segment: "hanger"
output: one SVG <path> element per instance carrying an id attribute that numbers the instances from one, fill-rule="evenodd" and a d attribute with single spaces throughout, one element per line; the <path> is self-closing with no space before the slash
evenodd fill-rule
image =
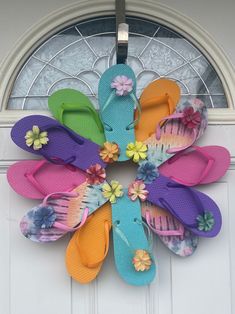
<path id="1" fill-rule="evenodd" d="M 125 0 L 116 0 L 115 7 L 116 5 L 116 52 L 117 64 L 124 63 L 126 63 L 126 61 L 128 53 L 128 46 L 129 30 L 129 26 L 126 22 L 125 7 Z"/>

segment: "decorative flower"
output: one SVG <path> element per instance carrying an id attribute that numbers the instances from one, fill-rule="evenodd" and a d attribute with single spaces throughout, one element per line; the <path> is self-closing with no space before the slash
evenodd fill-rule
<path id="1" fill-rule="evenodd" d="M 105 142 L 100 150 L 100 156 L 103 161 L 107 163 L 113 163 L 113 162 L 118 160 L 119 154 L 119 146 L 115 143 L 109 142 Z"/>
<path id="2" fill-rule="evenodd" d="M 49 140 L 47 136 L 47 132 L 46 131 L 42 132 L 40 132 L 39 126 L 35 125 L 32 128 L 32 130 L 27 131 L 25 137 L 26 141 L 26 145 L 29 147 L 33 145 L 33 149 L 36 150 L 38 150 L 42 148 L 42 145 L 46 145 L 47 144 Z"/>
<path id="3" fill-rule="evenodd" d="M 91 166 L 86 170 L 87 176 L 87 182 L 92 185 L 95 185 L 100 184 L 104 182 L 106 178 L 106 173 L 104 168 L 102 168 L 100 164 L 96 164 Z"/>
<path id="4" fill-rule="evenodd" d="M 149 184 L 155 180 L 159 175 L 159 174 L 155 165 L 152 163 L 148 161 L 144 161 L 138 168 L 137 173 L 137 179 L 140 180 L 144 181 L 144 183 Z"/>
<path id="5" fill-rule="evenodd" d="M 196 126 L 200 124 L 201 120 L 201 115 L 199 111 L 194 111 L 194 108 L 190 106 L 190 107 L 185 108 L 183 111 L 184 116 L 182 118 L 182 123 L 187 127 L 190 129 L 192 129 L 196 127 Z"/>
<path id="6" fill-rule="evenodd" d="M 152 263 L 151 258 L 149 254 L 146 250 L 140 249 L 138 250 L 136 250 L 132 262 L 134 266 L 136 271 L 145 271 L 149 270 L 150 267 Z"/>
<path id="7" fill-rule="evenodd" d="M 56 219 L 56 214 L 52 206 L 45 206 L 43 207 L 39 207 L 34 213 L 33 220 L 34 224 L 36 227 L 45 229 L 47 228 L 51 228 L 54 223 Z"/>
<path id="8" fill-rule="evenodd" d="M 103 193 L 102 191 L 103 196 L 107 199 L 112 203 L 114 203 L 116 202 L 116 198 L 122 197 L 123 195 L 123 188 L 122 186 L 118 181 L 112 180 L 110 184 L 106 183 L 103 185 L 102 189 Z"/>
<path id="9" fill-rule="evenodd" d="M 208 231 L 212 230 L 213 227 L 215 222 L 213 214 L 210 212 L 205 212 L 204 214 L 200 215 L 199 214 L 197 218 L 198 224 L 198 230 L 203 231 Z"/>
<path id="10" fill-rule="evenodd" d="M 137 163 L 141 158 L 142 160 L 146 159 L 147 155 L 147 145 L 144 144 L 144 143 L 136 141 L 135 143 L 129 143 L 127 146 L 126 153 L 127 157 L 132 158 L 133 158 L 133 161 Z"/>
<path id="11" fill-rule="evenodd" d="M 119 76 L 116 76 L 113 80 L 111 84 L 111 88 L 117 89 L 116 90 L 116 95 L 119 96 L 125 96 L 129 94 L 133 89 L 133 83 L 132 79 L 129 78 L 123 75 Z"/>
<path id="12" fill-rule="evenodd" d="M 147 197 L 148 192 L 149 191 L 145 190 L 145 186 L 144 182 L 140 180 L 136 180 L 129 186 L 128 191 L 128 195 L 132 201 L 135 201 L 138 197 L 141 201 L 145 201 Z"/>

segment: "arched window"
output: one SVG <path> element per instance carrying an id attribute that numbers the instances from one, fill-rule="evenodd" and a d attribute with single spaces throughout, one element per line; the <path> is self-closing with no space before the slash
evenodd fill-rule
<path id="1" fill-rule="evenodd" d="M 55 91 L 62 88 L 73 88 L 81 91 L 90 97 L 98 110 L 97 89 L 99 80 L 103 72 L 110 66 L 116 62 L 115 51 L 115 18 L 110 16 L 89 19 L 69 26 L 54 34 L 36 48 L 24 63 L 17 75 L 11 90 L 7 106 L 7 110 L 47 110 L 47 98 Z M 187 39 L 179 33 L 161 24 L 140 17 L 127 17 L 130 33 L 127 62 L 133 69 L 137 77 L 138 97 L 143 88 L 152 80 L 164 77 L 170 78 L 177 81 L 181 88 L 181 101 L 190 96 L 196 96 L 206 103 L 208 108 L 228 108 L 227 101 L 222 83 L 214 68 L 203 53 Z"/>

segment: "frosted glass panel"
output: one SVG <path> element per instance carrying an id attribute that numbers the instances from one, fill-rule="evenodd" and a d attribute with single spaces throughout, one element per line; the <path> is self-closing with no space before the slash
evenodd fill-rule
<path id="1" fill-rule="evenodd" d="M 116 62 L 115 49 L 115 17 L 104 17 L 86 21 L 72 25 L 55 34 L 38 47 L 25 63 L 19 73 L 14 83 L 8 104 L 8 109 L 35 110 L 47 110 L 47 97 L 57 90 L 64 88 L 72 88 L 80 91 L 87 95 L 98 110 L 97 92 L 99 80 L 103 72 Z M 176 80 L 181 89 L 182 101 L 193 95 L 204 101 L 208 108 L 228 108 L 227 102 L 221 81 L 213 67 L 201 52 L 189 41 L 174 31 L 163 25 L 139 18 L 129 17 L 127 21 L 130 33 L 127 63 L 133 68 L 137 78 L 137 97 L 146 85 L 153 80 L 165 77 Z"/>

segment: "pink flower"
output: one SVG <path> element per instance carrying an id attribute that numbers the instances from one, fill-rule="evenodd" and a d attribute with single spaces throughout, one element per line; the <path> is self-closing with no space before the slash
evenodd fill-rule
<path id="1" fill-rule="evenodd" d="M 133 90 L 133 83 L 132 79 L 129 78 L 123 75 L 119 76 L 116 76 L 112 82 L 111 84 L 111 88 L 115 88 L 116 90 L 116 95 L 119 96 L 124 96 L 129 95 L 127 94 Z"/>
<path id="2" fill-rule="evenodd" d="M 183 110 L 183 112 L 182 123 L 187 127 L 190 129 L 192 129 L 194 128 L 201 123 L 201 115 L 199 111 L 194 111 L 193 107 L 188 107 Z"/>
<path id="3" fill-rule="evenodd" d="M 145 186 L 144 182 L 140 180 L 136 180 L 129 186 L 128 191 L 128 195 L 131 200 L 134 201 L 138 198 L 142 201 L 145 201 L 147 197 L 149 191 L 145 190 Z"/>
<path id="4" fill-rule="evenodd" d="M 102 168 L 100 164 L 96 164 L 91 166 L 86 170 L 87 176 L 87 180 L 88 184 L 95 185 L 100 184 L 104 182 L 106 178 L 106 173 L 104 168 Z"/>
<path id="5" fill-rule="evenodd" d="M 188 247 L 187 247 L 183 250 L 184 256 L 188 256 L 192 254 L 193 252 L 192 248 Z"/>

